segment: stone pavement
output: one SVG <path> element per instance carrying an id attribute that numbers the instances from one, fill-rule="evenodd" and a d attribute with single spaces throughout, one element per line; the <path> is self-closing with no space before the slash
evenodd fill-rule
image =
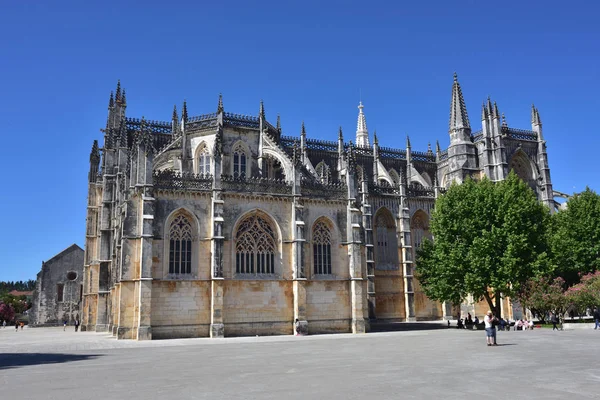
<path id="1" fill-rule="evenodd" d="M 549 330 L 498 332 L 499 347 L 486 347 L 484 332 L 453 329 L 378 333 L 360 335 L 341 334 L 302 337 L 284 336 L 213 339 L 185 339 L 144 342 L 118 341 L 103 333 L 63 331 L 59 328 L 26 329 L 18 332 L 0 328 L 0 385 L 3 394 L 20 399 L 330 399 L 435 399 L 529 399 L 600 398 L 600 332 L 591 330 L 553 332 Z"/>

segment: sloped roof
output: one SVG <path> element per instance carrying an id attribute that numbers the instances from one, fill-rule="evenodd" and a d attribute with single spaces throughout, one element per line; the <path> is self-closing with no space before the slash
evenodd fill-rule
<path id="1" fill-rule="evenodd" d="M 80 251 L 84 251 L 81 247 L 74 243 L 75 244 L 73 244 L 60 252 L 51 258 L 44 262 L 42 263 L 47 263 L 52 261 L 65 253 L 68 252 L 74 248 L 76 248 L 80 250 Z"/>

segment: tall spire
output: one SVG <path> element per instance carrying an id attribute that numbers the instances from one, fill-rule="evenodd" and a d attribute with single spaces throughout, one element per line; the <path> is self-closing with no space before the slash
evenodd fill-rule
<path id="1" fill-rule="evenodd" d="M 506 120 L 504 113 L 503 112 L 501 116 L 502 120 L 502 125 L 503 127 L 507 127 L 508 126 Z"/>
<path id="2" fill-rule="evenodd" d="M 261 98 L 259 112 L 259 116 L 264 120 L 266 119 L 265 115 L 264 104 L 262 99 Z"/>
<path id="3" fill-rule="evenodd" d="M 481 117 L 482 121 L 486 121 L 488 116 L 488 110 L 487 110 L 485 102 L 483 103 L 482 104 L 482 113 Z"/>
<path id="4" fill-rule="evenodd" d="M 450 115 L 449 130 L 451 131 L 457 129 L 470 129 L 470 126 L 466 108 L 463 97 L 461 88 L 457 78 L 457 74 L 454 72 L 454 80 L 452 90 L 452 95 Z"/>
<path id="5" fill-rule="evenodd" d="M 115 94 L 115 101 L 118 103 L 120 103 L 121 99 L 121 87 L 120 80 L 118 80 L 118 81 Z"/>
<path id="6" fill-rule="evenodd" d="M 304 121 L 302 121 L 301 130 L 301 136 L 306 136 L 306 132 L 305 128 Z"/>
<path id="7" fill-rule="evenodd" d="M 378 145 L 378 141 L 376 131 L 374 131 L 374 145 Z"/>
<path id="8" fill-rule="evenodd" d="M 219 97 L 218 105 L 217 112 L 217 113 L 221 113 L 224 112 L 224 109 L 222 95 L 220 92 Z"/>
<path id="9" fill-rule="evenodd" d="M 492 115 L 494 119 L 500 119 L 500 116 L 496 102 L 494 100 L 493 106 L 493 110 Z"/>
<path id="10" fill-rule="evenodd" d="M 109 110 L 113 108 L 114 104 L 113 92 L 111 91 L 110 95 L 108 108 Z"/>
<path id="11" fill-rule="evenodd" d="M 342 128 L 340 125 L 338 133 L 338 140 L 342 140 L 343 142 L 343 135 Z"/>
<path id="12" fill-rule="evenodd" d="M 174 121 L 178 121 L 178 115 L 176 107 L 176 105 L 174 105 L 172 116 L 172 118 Z"/>
<path id="13" fill-rule="evenodd" d="M 370 146 L 366 119 L 363 110 L 364 107 L 361 100 L 358 107 L 359 112 L 357 124 L 356 139 L 356 146 Z"/>
<path id="14" fill-rule="evenodd" d="M 125 89 L 122 90 L 121 102 L 123 107 L 126 107 L 126 96 Z"/>
<path id="15" fill-rule="evenodd" d="M 277 118 L 276 124 L 276 128 L 281 134 L 281 123 L 280 116 L 278 113 Z"/>
<path id="16" fill-rule="evenodd" d="M 441 150 L 440 145 L 438 140 L 436 140 L 436 153 L 441 153 Z"/>
<path id="17" fill-rule="evenodd" d="M 100 160 L 100 154 L 99 150 L 98 141 L 94 139 L 90 155 L 90 162 L 96 162 Z"/>
<path id="18" fill-rule="evenodd" d="M 185 100 L 184 99 L 182 110 L 182 118 L 183 122 L 187 122 L 188 118 L 187 105 Z"/>
<path id="19" fill-rule="evenodd" d="M 411 146 L 409 135 L 407 135 L 406 140 L 406 147 L 408 148 L 412 147 Z"/>
<path id="20" fill-rule="evenodd" d="M 541 119 L 539 115 L 538 109 L 532 103 L 531 117 L 531 121 L 532 125 L 541 125 Z"/>

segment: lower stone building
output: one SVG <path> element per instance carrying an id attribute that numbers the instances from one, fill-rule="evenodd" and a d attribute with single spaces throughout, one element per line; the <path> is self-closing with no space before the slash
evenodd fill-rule
<path id="1" fill-rule="evenodd" d="M 62 325 L 65 320 L 71 323 L 77 320 L 81 320 L 80 306 L 83 292 L 83 273 L 84 251 L 78 245 L 74 244 L 42 264 L 41 271 L 37 274 L 36 285 L 33 295 L 32 307 L 29 312 L 30 325 L 35 326 Z"/>
<path id="2" fill-rule="evenodd" d="M 538 109 L 531 107 L 532 130 L 510 128 L 490 99 L 482 106 L 481 131 L 472 133 L 460 86 L 455 75 L 452 90 L 448 149 L 414 151 L 407 137 L 405 148 L 381 147 L 375 134 L 370 138 L 361 102 L 359 109 L 355 142 L 345 141 L 340 127 L 336 142 L 310 138 L 303 123 L 298 137 L 284 136 L 279 117 L 275 125 L 268 122 L 262 101 L 256 117 L 226 112 L 220 96 L 216 112 L 190 118 L 185 101 L 180 116 L 174 108 L 170 123 L 125 117 L 127 102 L 119 83 L 115 95 L 111 94 L 103 148 L 94 140 L 90 157 L 82 316 L 82 330 L 111 331 L 117 338 L 142 339 L 179 337 L 292 334 L 296 323 L 302 332 L 366 332 L 371 321 L 408 321 L 440 319 L 451 315 L 452 307 L 427 299 L 414 275 L 415 250 L 429 234 L 429 217 L 435 201 L 452 182 L 461 182 L 467 177 L 503 180 L 512 169 L 531 186 L 542 202 L 553 208 L 552 187 Z"/>

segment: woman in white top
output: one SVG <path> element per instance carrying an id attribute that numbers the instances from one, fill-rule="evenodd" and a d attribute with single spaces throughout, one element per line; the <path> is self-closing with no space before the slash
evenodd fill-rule
<path id="1" fill-rule="evenodd" d="M 493 315 L 491 311 L 488 311 L 484 319 L 485 328 L 486 334 L 487 345 L 490 346 L 495 346 L 497 345 L 496 340 L 496 331 L 495 329 L 494 322 L 496 319 Z"/>

